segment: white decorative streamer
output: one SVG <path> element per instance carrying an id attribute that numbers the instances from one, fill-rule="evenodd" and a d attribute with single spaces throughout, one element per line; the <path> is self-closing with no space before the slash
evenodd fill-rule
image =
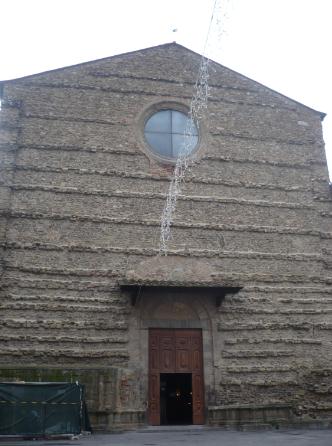
<path id="1" fill-rule="evenodd" d="M 168 243 L 171 237 L 171 227 L 178 197 L 181 190 L 181 185 L 184 180 L 185 173 L 189 165 L 193 160 L 189 158 L 190 153 L 193 146 L 193 138 L 196 138 L 194 130 L 195 124 L 199 128 L 199 123 L 207 106 L 207 101 L 209 93 L 208 78 L 208 69 L 209 59 L 203 57 L 200 66 L 198 79 L 195 85 L 195 94 L 192 100 L 184 134 L 184 139 L 177 158 L 172 178 L 170 184 L 164 208 L 161 219 L 160 244 L 160 252 L 167 256 Z"/>
<path id="2" fill-rule="evenodd" d="M 190 157 L 191 148 L 193 147 L 193 138 L 196 138 L 194 130 L 195 124 L 199 130 L 200 123 L 205 113 L 208 104 L 209 90 L 209 73 L 208 69 L 210 60 L 206 56 L 207 47 L 209 42 L 209 37 L 213 23 L 217 33 L 217 37 L 221 37 L 220 26 L 220 19 L 216 18 L 216 14 L 217 10 L 221 9 L 220 0 L 215 0 L 212 14 L 197 78 L 194 89 L 194 94 L 191 101 L 183 142 L 178 155 L 169 188 L 161 219 L 160 242 L 160 254 L 167 255 L 168 248 L 168 244 L 171 238 L 171 227 L 178 197 L 180 195 L 182 182 L 184 181 L 186 171 L 188 167 L 193 161 L 193 157 Z"/>

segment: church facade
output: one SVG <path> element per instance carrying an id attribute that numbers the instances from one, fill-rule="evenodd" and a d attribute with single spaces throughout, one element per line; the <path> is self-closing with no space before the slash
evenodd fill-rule
<path id="1" fill-rule="evenodd" d="M 178 200 L 167 257 L 159 254 L 160 219 L 175 161 L 182 141 L 201 57 L 176 42 L 2 83 L 2 107 L 0 112 L 1 270 L 0 381 L 79 381 L 86 386 L 88 408 L 93 428 L 103 430 L 162 424 L 263 425 L 330 424 L 332 419 L 332 205 L 321 125 L 324 115 L 214 62 L 210 61 L 210 93 L 207 110 L 200 123 L 193 123 L 193 137 L 189 148 L 193 159 Z"/>

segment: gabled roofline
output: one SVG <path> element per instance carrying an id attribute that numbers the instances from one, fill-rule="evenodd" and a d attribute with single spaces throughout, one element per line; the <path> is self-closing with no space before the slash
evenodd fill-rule
<path id="1" fill-rule="evenodd" d="M 0 81 L 0 91 L 4 83 L 20 81 L 31 78 L 41 75 L 58 72 L 62 70 L 75 68 L 76 67 L 87 66 L 91 64 L 97 63 L 116 58 L 130 55 L 141 52 L 146 51 L 153 49 L 162 48 L 173 46 L 177 46 L 182 48 L 190 52 L 199 57 L 202 57 L 202 55 L 174 41 L 163 44 L 157 45 L 115 55 L 80 63 L 49 70 L 42 72 L 36 73 L 18 78 L 11 79 Z M 253 79 L 219 63 L 211 59 L 211 61 L 217 65 L 234 73 L 254 83 L 299 105 L 319 115 L 322 122 L 326 116 L 326 113 L 319 111 L 308 106 L 263 84 Z"/>
<path id="2" fill-rule="evenodd" d="M 148 47 L 141 49 L 131 51 L 118 54 L 111 56 L 107 56 L 103 58 L 97 59 L 90 61 L 82 62 L 75 64 L 53 69 L 24 76 L 17 78 L 0 81 L 0 83 L 14 82 L 19 81 L 37 76 L 51 73 L 55 73 L 62 70 L 76 68 L 76 67 L 87 66 L 91 64 L 97 63 L 113 59 L 117 57 L 121 57 L 130 55 L 144 51 L 147 51 L 153 49 L 165 47 L 174 45 L 181 46 L 175 42 L 170 42 L 164 44 Z M 187 50 L 193 52 L 193 51 L 183 46 Z M 194 53 L 200 56 L 201 57 L 198 53 Z"/>
<path id="3" fill-rule="evenodd" d="M 210 59 L 212 62 L 219 66 L 236 74 L 237 75 L 242 77 L 258 85 L 291 101 L 303 107 L 320 115 L 321 121 L 323 121 L 327 114 L 323 112 L 319 111 L 300 102 L 265 85 L 249 77 L 230 68 L 220 63 L 215 61 L 212 59 Z M 168 44 L 169 45 L 174 44 L 185 49 L 186 50 L 200 57 L 202 57 L 202 55 L 176 42 L 173 42 Z M 153 48 L 157 48 L 158 46 L 154 47 L 150 47 Z M 159 45 L 162 46 L 164 45 Z"/>

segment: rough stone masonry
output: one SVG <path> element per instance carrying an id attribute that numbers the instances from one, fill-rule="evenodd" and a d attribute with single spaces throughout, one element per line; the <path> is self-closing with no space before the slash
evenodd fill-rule
<path id="1" fill-rule="evenodd" d="M 153 110 L 172 108 L 188 110 L 201 57 L 177 44 L 173 43 L 5 82 L 0 116 L 1 194 L 1 272 L 0 381 L 79 381 L 86 385 L 88 409 L 94 429 L 107 430 L 146 424 L 149 407 L 148 338 L 150 328 L 201 329 L 203 336 L 205 423 L 217 425 L 332 423 L 332 205 L 321 125 L 324 115 L 218 64 L 211 61 L 209 106 L 200 128 L 200 140 L 195 160 L 188 174 L 177 207 L 168 257 L 158 257 L 160 219 L 173 165 L 157 158 L 144 140 L 144 123 Z"/>

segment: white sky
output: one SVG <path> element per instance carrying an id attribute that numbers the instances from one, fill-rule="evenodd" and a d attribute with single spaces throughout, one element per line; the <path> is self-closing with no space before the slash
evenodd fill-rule
<path id="1" fill-rule="evenodd" d="M 0 25 L 0 80 L 10 79 L 173 41 L 177 42 L 197 52 L 202 53 L 215 0 L 1 0 L 0 5 L 1 20 Z M 327 113 L 323 126 L 330 172 L 332 178 L 332 69 L 330 59 L 332 36 L 332 0 L 217 0 L 222 7 L 217 9 L 216 17 L 221 24 L 211 33 L 208 48 L 208 56 L 220 63 L 317 110 Z"/>

